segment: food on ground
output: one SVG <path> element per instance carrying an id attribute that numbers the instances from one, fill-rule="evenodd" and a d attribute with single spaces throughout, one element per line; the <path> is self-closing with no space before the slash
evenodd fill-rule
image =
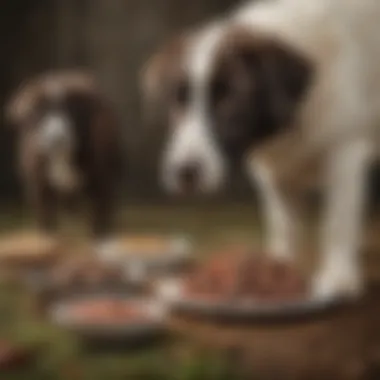
<path id="1" fill-rule="evenodd" d="M 57 285 L 64 286 L 68 286 L 78 284 L 90 284 L 92 285 L 108 283 L 123 282 L 124 278 L 124 274 L 121 268 L 112 267 L 99 262 L 93 258 L 85 257 L 80 257 L 76 258 L 72 258 L 60 263 L 51 273 L 52 282 Z"/>
<path id="2" fill-rule="evenodd" d="M 130 253 L 135 253 L 139 255 L 153 256 L 169 252 L 171 251 L 173 247 L 172 240 L 164 237 L 154 236 L 138 236 L 134 237 L 126 237 L 119 239 L 117 243 L 121 250 Z"/>
<path id="3" fill-rule="evenodd" d="M 76 323 L 92 325 L 96 325 L 129 324 L 138 323 L 149 320 L 149 314 L 140 306 L 127 300 L 121 300 L 109 298 L 100 298 L 98 299 L 93 299 L 77 301 L 69 305 L 67 311 L 68 318 Z"/>
<path id="4" fill-rule="evenodd" d="M 10 343 L 6 341 L 2 340 L 0 343 L 0 370 L 18 369 L 22 366 L 25 365 L 27 361 L 31 358 L 31 352 L 23 348 L 17 347 Z"/>
<path id="5" fill-rule="evenodd" d="M 214 300 L 223 301 L 248 300 L 264 302 L 277 302 L 294 300 L 306 297 L 307 293 L 307 287 L 305 278 L 294 268 L 288 264 L 276 261 L 270 258 L 231 252 L 225 254 L 217 255 L 199 266 L 185 281 L 185 297 L 193 299 Z"/>
<path id="6" fill-rule="evenodd" d="M 0 259 L 2 262 L 15 263 L 29 263 L 38 262 L 50 258 L 55 257 L 58 252 L 58 243 L 56 239 L 47 235 L 29 232 L 31 233 L 16 233 L 4 236 L 0 240 Z"/>

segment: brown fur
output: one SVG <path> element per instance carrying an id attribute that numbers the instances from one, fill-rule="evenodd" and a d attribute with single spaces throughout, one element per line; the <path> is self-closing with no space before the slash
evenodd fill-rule
<path id="1" fill-rule="evenodd" d="M 215 62 L 210 80 L 208 96 L 211 102 L 211 119 L 216 135 L 228 154 L 232 154 L 234 160 L 246 154 L 247 150 L 261 146 L 287 132 L 291 126 L 295 124 L 299 109 L 314 76 L 314 67 L 310 60 L 294 48 L 267 36 L 247 30 L 243 27 L 235 27 L 228 31 L 215 57 Z M 150 60 L 143 71 L 142 79 L 145 101 L 149 106 L 165 112 L 166 119 L 171 126 L 176 126 L 191 97 L 191 83 L 188 83 L 184 68 L 185 50 L 193 38 L 197 38 L 196 30 L 193 33 L 178 37 L 167 44 Z M 189 99 L 180 99 L 184 87 L 190 94 Z M 151 110 L 146 112 L 158 119 L 158 113 Z"/>
<path id="2" fill-rule="evenodd" d="M 185 34 L 181 35 L 171 40 L 150 59 L 144 67 L 141 73 L 142 92 L 145 109 L 144 115 L 149 118 L 148 121 L 154 120 L 158 117 L 167 117 L 171 101 L 178 82 L 180 82 L 184 76 L 183 64 L 184 54 L 189 37 Z"/>
<path id="3" fill-rule="evenodd" d="M 62 72 L 49 74 L 38 78 L 25 85 L 15 95 L 8 108 L 8 114 L 12 123 L 19 129 L 19 144 L 20 172 L 25 185 L 27 195 L 36 213 L 37 219 L 41 227 L 47 230 L 55 230 L 57 226 L 57 207 L 62 195 L 49 181 L 46 171 L 47 161 L 33 139 L 33 131 L 39 125 L 35 121 L 47 96 L 46 87 L 49 81 L 53 80 L 63 88 L 65 107 L 73 124 L 77 145 L 71 161 L 75 168 L 81 175 L 83 182 L 81 192 L 91 203 L 91 223 L 94 234 L 98 236 L 107 234 L 111 229 L 114 207 L 113 202 L 117 178 L 120 177 L 120 169 L 122 168 L 121 139 L 119 126 L 113 111 L 97 87 L 95 79 L 89 74 L 77 72 Z M 77 194 L 69 194 L 70 198 Z"/>
<path id="4" fill-rule="evenodd" d="M 308 156 L 308 148 L 302 142 L 302 131 L 298 126 L 299 122 L 297 118 L 314 76 L 315 70 L 314 66 L 309 59 L 293 48 L 272 38 L 240 28 L 232 29 L 228 34 L 216 60 L 215 76 L 221 78 L 235 78 L 236 94 L 229 102 L 224 104 L 221 110 L 224 114 L 234 112 L 234 108 L 246 101 L 244 97 L 250 92 L 256 92 L 256 98 L 266 97 L 262 92 L 265 88 L 269 95 L 268 99 L 271 103 L 267 117 L 262 118 L 261 130 L 258 134 L 260 138 L 251 141 L 247 153 L 251 159 L 259 161 L 270 167 L 279 186 L 289 187 L 301 189 L 313 189 L 319 186 L 321 180 L 320 173 L 322 162 L 320 155 L 315 156 L 311 161 Z M 250 99 L 250 108 L 256 115 L 261 113 L 268 105 L 261 104 L 254 108 L 255 99 Z M 251 74 L 244 65 L 244 58 L 252 69 Z M 269 126 L 268 115 L 272 120 L 272 128 L 265 130 Z M 260 80 L 265 79 L 263 83 L 264 88 L 260 88 Z"/>
<path id="5" fill-rule="evenodd" d="M 283 43 L 239 28 L 229 31 L 216 57 L 210 85 L 210 97 L 213 105 L 212 116 L 217 135 L 227 149 L 231 148 L 241 154 L 245 154 L 247 149 L 259 146 L 282 134 L 287 132 L 294 123 L 303 100 L 310 86 L 314 73 L 313 66 L 309 60 L 297 51 Z"/>

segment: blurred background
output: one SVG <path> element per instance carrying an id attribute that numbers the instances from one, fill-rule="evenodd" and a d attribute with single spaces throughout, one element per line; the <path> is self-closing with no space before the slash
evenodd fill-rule
<path id="1" fill-rule="evenodd" d="M 155 163 L 163 133 L 153 133 L 144 129 L 141 120 L 138 86 L 138 73 L 141 66 L 154 51 L 171 36 L 188 26 L 192 26 L 225 11 L 239 0 L 36 0 L 2 0 L 0 11 L 0 43 L 1 51 L 0 74 L 0 105 L 1 109 L 11 93 L 21 82 L 46 70 L 61 68 L 82 67 L 94 70 L 100 82 L 120 117 L 125 134 L 126 157 L 128 161 L 128 173 L 125 180 L 126 194 L 133 198 L 152 199 L 163 199 L 157 183 Z M 15 168 L 15 155 L 14 134 L 5 125 L 4 117 L 2 117 L 0 132 L 0 192 L 1 199 L 17 198 L 21 195 Z M 235 197 L 251 196 L 244 181 L 239 180 L 234 190 L 229 192 Z"/>
<path id="2" fill-rule="evenodd" d="M 0 46 L 1 50 L 0 71 L 0 200 L 19 200 L 22 195 L 15 168 L 16 162 L 15 135 L 7 126 L 3 115 L 4 105 L 14 89 L 24 81 L 46 70 L 77 67 L 90 69 L 95 72 L 105 92 L 114 105 L 116 111 L 121 119 L 125 142 L 125 152 L 128 170 L 125 177 L 125 186 L 124 193 L 129 200 L 138 200 L 160 202 L 166 200 L 157 181 L 157 160 L 165 130 L 161 129 L 149 130 L 142 123 L 141 107 L 138 86 L 138 74 L 143 64 L 167 39 L 189 26 L 193 26 L 226 11 L 242 1 L 235 0 L 34 0 L 2 0 L 0 8 Z M 252 190 L 243 176 L 239 172 L 236 178 L 231 179 L 229 187 L 222 198 L 245 200 L 252 199 Z M 373 199 L 377 199 L 380 192 L 380 178 L 375 169 L 373 177 Z"/>
<path id="3" fill-rule="evenodd" d="M 143 64 L 167 39 L 186 28 L 208 20 L 236 5 L 243 0 L 0 0 L 0 206 L 0 232 L 11 230 L 30 223 L 23 212 L 19 213 L 19 202 L 23 195 L 16 171 L 16 134 L 7 126 L 3 112 L 5 104 L 12 92 L 24 81 L 47 70 L 71 68 L 88 68 L 95 73 L 122 122 L 128 171 L 125 176 L 124 193 L 129 205 L 124 226 L 128 232 L 185 232 L 195 237 L 199 256 L 210 251 L 216 245 L 234 242 L 256 244 L 262 237 L 254 194 L 244 175 L 237 173 L 235 178 L 231 178 L 229 188 L 221 195 L 195 207 L 192 200 L 185 200 L 191 207 L 168 207 L 169 197 L 162 193 L 157 178 L 158 157 L 165 130 L 159 128 L 152 131 L 143 125 L 138 87 L 138 74 Z M 29 344 L 37 344 L 39 356 L 36 370 L 27 370 L 25 375 L 19 379 L 106 379 L 191 379 L 238 379 L 235 375 L 221 371 L 228 362 L 224 356 L 214 359 L 214 345 L 228 346 L 226 355 L 243 358 L 244 364 L 257 366 L 258 376 L 243 379 L 284 379 L 282 370 L 294 370 L 288 361 L 292 359 L 304 369 L 312 370 L 323 365 L 341 368 L 348 366 L 350 371 L 361 369 L 362 361 L 356 361 L 356 357 L 368 356 L 373 345 L 377 349 L 375 358 L 380 358 L 379 307 L 378 297 L 373 301 L 365 303 L 352 313 L 318 323 L 296 326 L 292 331 L 286 321 L 284 328 L 273 329 L 271 324 L 265 329 L 260 325 L 248 335 L 246 330 L 239 330 L 235 335 L 228 329 L 228 339 L 218 335 L 219 329 L 208 335 L 213 329 L 194 330 L 186 324 L 183 330 L 202 340 L 201 349 L 190 339 L 182 344 L 175 343 L 171 349 L 161 349 L 136 357 L 91 356 L 80 351 L 71 337 L 47 324 L 30 306 L 35 299 L 28 293 L 2 287 L 0 282 L 0 358 L 3 337 Z M 371 258 L 366 261 L 369 277 L 380 278 L 379 240 L 379 223 L 370 230 Z M 380 199 L 380 177 L 376 168 L 371 176 L 373 200 Z M 74 233 L 84 236 L 82 229 L 70 224 Z M 368 380 L 380 380 L 380 367 L 376 366 L 377 373 Z M 208 345 L 212 346 L 212 356 L 205 355 Z M 337 379 L 323 374 L 317 379 Z M 11 379 L 2 373 L 0 367 L 0 379 Z M 244 352 L 234 350 L 236 345 L 244 348 Z M 266 377 L 261 375 L 262 368 L 270 374 Z M 174 376 L 166 377 L 168 370 Z M 280 367 L 273 366 L 276 359 Z M 360 379 L 352 376 L 343 379 Z"/>

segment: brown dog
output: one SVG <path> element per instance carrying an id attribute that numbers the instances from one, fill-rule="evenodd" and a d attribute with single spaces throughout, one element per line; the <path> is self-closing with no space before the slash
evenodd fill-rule
<path id="1" fill-rule="evenodd" d="M 57 227 L 57 207 L 60 200 L 69 199 L 78 194 L 85 195 L 91 202 L 92 229 L 96 237 L 102 237 L 110 232 L 114 206 L 113 201 L 117 178 L 119 177 L 123 162 L 120 143 L 121 138 L 119 126 L 114 113 L 99 89 L 94 78 L 86 72 L 59 72 L 43 75 L 29 82 L 16 92 L 8 107 L 9 120 L 18 130 L 20 169 L 28 198 L 36 212 L 38 223 L 44 230 L 54 232 Z"/>

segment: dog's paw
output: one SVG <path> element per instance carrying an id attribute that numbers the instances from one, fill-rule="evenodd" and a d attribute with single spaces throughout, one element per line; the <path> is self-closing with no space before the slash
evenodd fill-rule
<path id="1" fill-rule="evenodd" d="M 351 299 L 360 297 L 364 291 L 364 280 L 361 271 L 358 267 L 345 265 L 341 266 L 335 266 L 324 268 L 316 274 L 313 280 L 312 289 L 314 297 L 318 299 L 339 298 L 347 298 Z"/>
<path id="2" fill-rule="evenodd" d="M 269 257 L 275 261 L 281 262 L 283 263 L 290 264 L 294 263 L 296 257 L 295 252 L 295 250 L 290 247 L 290 245 L 283 241 L 272 241 L 265 245 L 267 246 L 266 247 L 265 252 L 268 256 Z"/>

